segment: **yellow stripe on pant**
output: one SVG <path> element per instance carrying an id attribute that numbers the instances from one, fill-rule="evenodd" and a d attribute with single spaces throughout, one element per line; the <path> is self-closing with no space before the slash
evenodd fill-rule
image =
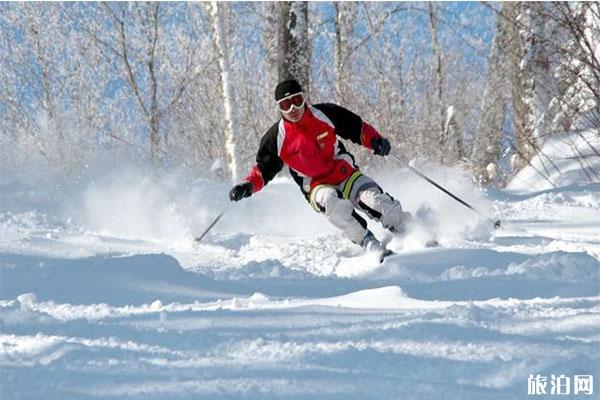
<path id="1" fill-rule="evenodd" d="M 344 199 L 348 199 L 352 191 L 354 184 L 359 177 L 363 175 L 361 171 L 355 171 L 351 176 L 347 178 L 343 185 L 342 196 Z M 321 189 L 325 187 L 335 187 L 332 185 L 324 184 L 320 184 L 311 189 L 309 196 L 309 202 L 312 207 L 318 212 L 322 212 L 322 207 L 316 201 L 316 193 Z"/>
<path id="2" fill-rule="evenodd" d="M 352 190 L 353 186 L 355 182 L 359 177 L 363 175 L 361 171 L 355 171 L 346 181 L 343 187 L 343 189 L 342 194 L 344 199 L 348 199 Z"/>

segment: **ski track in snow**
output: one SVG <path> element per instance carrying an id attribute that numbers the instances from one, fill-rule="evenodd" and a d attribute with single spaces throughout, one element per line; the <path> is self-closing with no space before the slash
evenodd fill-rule
<path id="1" fill-rule="evenodd" d="M 204 226 L 218 207 L 200 209 L 180 236 L 173 237 L 173 215 L 165 215 L 168 236 L 137 237 L 137 232 L 118 230 L 128 215 L 104 213 L 87 198 L 88 222 L 79 224 L 59 213 L 13 207 L 0 213 L 0 399 L 194 398 L 485 399 L 526 399 L 529 374 L 593 374 L 598 395 L 600 371 L 600 185 L 591 185 L 525 194 L 493 191 L 474 200 L 480 208 L 494 210 L 504 223 L 504 229 L 492 233 L 485 223 L 433 191 L 422 194 L 429 202 L 420 216 L 423 220 L 404 240 L 393 239 L 389 246 L 399 252 L 381 265 L 340 237 L 303 203 L 292 183 L 281 178 L 226 217 L 204 244 L 194 244 L 190 233 Z M 443 247 L 428 250 L 421 245 L 434 230 Z M 225 194 L 226 186 L 201 181 L 202 191 Z M 397 195 L 410 211 L 422 206 L 417 200 Z M 269 204 L 274 215 L 266 220 L 259 210 Z M 147 225 L 152 232 L 162 232 L 162 226 Z M 289 234 L 289 227 L 297 228 L 296 235 Z"/>

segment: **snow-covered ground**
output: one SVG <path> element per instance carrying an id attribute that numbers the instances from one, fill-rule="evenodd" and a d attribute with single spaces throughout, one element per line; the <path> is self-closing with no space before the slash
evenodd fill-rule
<path id="1" fill-rule="evenodd" d="M 550 375 L 594 375 L 594 394 L 573 397 L 600 398 L 600 184 L 576 184 L 575 171 L 548 189 L 530 168 L 518 175 L 506 191 L 480 192 L 462 173 L 438 168 L 427 173 L 479 208 L 503 220 L 503 229 L 494 232 L 489 224 L 405 170 L 393 171 L 371 174 L 419 218 L 414 231 L 402 240 L 393 239 L 389 246 L 399 252 L 381 265 L 345 240 L 305 203 L 294 183 L 280 177 L 256 196 L 231 206 L 225 217 L 201 245 L 191 239 L 227 204 L 227 184 L 181 178 L 153 179 L 134 173 L 108 175 L 86 184 L 32 186 L 11 182 L 1 185 L 0 234 L 0 399 L 174 398 L 503 399 L 527 399 L 529 374 L 547 376 L 550 394 Z M 426 249 L 422 243 L 433 235 L 443 246 Z M 596 171 L 600 171 L 600 161 L 590 157 Z"/>

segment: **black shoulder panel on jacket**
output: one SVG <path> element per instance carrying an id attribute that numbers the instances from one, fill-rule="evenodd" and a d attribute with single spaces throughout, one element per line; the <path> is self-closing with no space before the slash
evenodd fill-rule
<path id="1" fill-rule="evenodd" d="M 267 130 L 261 139 L 259 149 L 256 158 L 257 165 L 262 175 L 265 185 L 283 168 L 283 162 L 279 157 L 277 147 L 278 123 L 276 123 Z"/>
<path id="2" fill-rule="evenodd" d="M 330 103 L 321 103 L 313 105 L 313 106 L 324 113 L 333 123 L 335 127 L 335 133 L 339 136 L 344 139 L 350 140 L 354 143 L 361 145 L 362 118 L 354 113 L 338 105 Z"/>

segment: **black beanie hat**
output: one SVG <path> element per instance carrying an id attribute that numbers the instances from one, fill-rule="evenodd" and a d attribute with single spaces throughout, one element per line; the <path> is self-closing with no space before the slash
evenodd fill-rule
<path id="1" fill-rule="evenodd" d="M 298 93 L 303 92 L 301 85 L 294 79 L 289 79 L 291 80 L 286 80 L 281 82 L 277 84 L 275 91 L 275 100 L 278 101 L 290 95 Z"/>

